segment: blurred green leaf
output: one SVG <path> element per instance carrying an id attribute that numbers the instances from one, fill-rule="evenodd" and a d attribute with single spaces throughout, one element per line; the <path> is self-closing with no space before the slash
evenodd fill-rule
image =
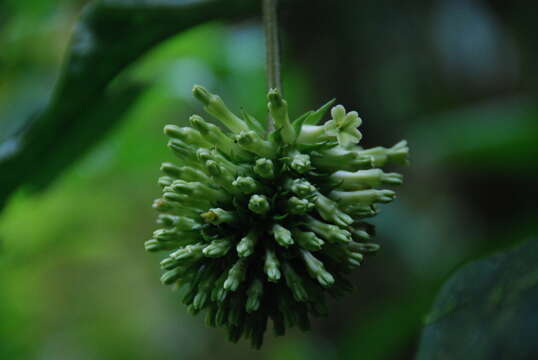
<path id="1" fill-rule="evenodd" d="M 357 325 L 342 340 L 339 347 L 338 359 L 353 359 L 370 360 L 393 359 L 397 353 L 413 342 L 421 327 L 421 318 L 431 302 L 431 284 L 422 284 L 421 288 L 417 285 L 418 290 L 407 296 L 400 296 L 378 304 L 371 308 L 364 311 L 370 314 L 355 322 Z"/>
<path id="2" fill-rule="evenodd" d="M 257 1 L 240 0 L 101 0 L 90 3 L 85 9 L 76 27 L 60 77 L 51 100 L 45 110 L 37 116 L 21 131 L 0 144 L 0 207 L 4 204 L 10 194 L 20 186 L 38 177 L 37 185 L 44 185 L 52 180 L 57 172 L 76 159 L 75 155 L 84 152 L 77 139 L 86 138 L 86 145 L 91 145 L 110 129 L 111 123 L 119 118 L 106 115 L 109 121 L 80 125 L 94 116 L 86 116 L 101 104 L 110 102 L 103 98 L 104 90 L 121 71 L 155 45 L 175 34 L 207 21 L 247 15 L 259 6 Z M 56 159 L 59 152 L 73 152 L 68 156 L 61 155 L 62 159 Z M 85 134 L 90 128 L 93 139 L 89 141 Z M 69 144 L 74 145 L 78 149 L 70 149 Z"/>
<path id="3" fill-rule="evenodd" d="M 414 159 L 419 162 L 432 163 L 449 163 L 476 168 L 489 168 L 501 171 L 512 170 L 531 171 L 536 173 L 538 165 L 538 108 L 534 99 L 517 98 L 511 99 L 497 100 L 489 103 L 470 106 L 427 118 L 423 121 L 411 132 L 410 141 L 416 150 Z"/>
<path id="4" fill-rule="evenodd" d="M 49 185 L 60 172 L 72 163 L 94 145 L 116 125 L 123 119 L 124 115 L 137 100 L 142 92 L 142 87 L 133 85 L 117 91 L 108 91 L 97 99 L 97 101 L 87 113 L 81 115 L 78 120 L 74 123 L 70 136 L 66 137 L 54 146 L 54 156 L 51 156 L 48 161 L 40 165 L 40 170 L 26 182 L 34 190 L 39 190 Z"/>
<path id="5" fill-rule="evenodd" d="M 535 338 L 538 331 L 538 314 L 535 309 L 538 298 L 538 240 L 532 240 L 511 250 L 482 259 L 467 265 L 456 272 L 445 284 L 439 294 L 427 321 L 419 347 L 418 360 L 427 359 L 471 359 L 475 360 L 488 359 L 532 359 L 538 352 L 538 343 Z"/>
<path id="6" fill-rule="evenodd" d="M 337 99 L 331 99 L 323 105 L 318 109 L 314 111 L 310 111 L 300 116 L 300 117 L 293 121 L 294 125 L 297 124 L 313 125 L 317 125 L 323 118 L 327 111 Z"/>

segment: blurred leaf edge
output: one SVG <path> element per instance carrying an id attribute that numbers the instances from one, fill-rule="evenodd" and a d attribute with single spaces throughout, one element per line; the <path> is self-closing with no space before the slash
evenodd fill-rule
<path id="1" fill-rule="evenodd" d="M 97 0 L 88 4 L 83 10 L 74 30 L 59 77 L 54 87 L 53 95 L 45 108 L 34 116 L 25 120 L 25 124 L 15 133 L 8 136 L 0 145 L 0 210 L 5 206 L 11 194 L 22 186 L 27 185 L 34 189 L 42 189 L 51 182 L 67 167 L 105 136 L 119 121 L 124 113 L 139 95 L 141 88 L 137 85 L 115 92 L 106 91 L 110 84 L 124 69 L 157 44 L 181 32 L 208 21 L 240 18 L 252 14 L 259 5 L 257 1 L 243 0 L 130 0 Z M 115 116 L 104 116 L 108 121 L 89 123 L 99 115 L 97 110 L 104 108 L 103 104 L 111 105 L 116 103 L 120 105 L 109 112 Z M 87 137 L 88 129 L 92 129 L 92 140 Z M 71 145 L 75 147 L 75 151 L 70 150 Z"/>
<path id="2" fill-rule="evenodd" d="M 508 248 L 462 265 L 453 272 L 442 286 L 429 313 L 425 319 L 416 359 L 447 359 L 463 357 L 477 360 L 493 358 L 527 359 L 527 355 L 536 353 L 538 347 L 533 336 L 538 328 L 537 315 L 525 310 L 531 310 L 538 297 L 538 239 L 532 238 Z"/>

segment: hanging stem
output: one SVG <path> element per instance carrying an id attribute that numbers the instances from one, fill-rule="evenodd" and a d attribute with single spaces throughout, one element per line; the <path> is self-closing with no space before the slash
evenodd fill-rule
<path id="1" fill-rule="evenodd" d="M 278 89 L 282 94 L 280 71 L 280 60 L 278 35 L 277 12 L 277 0 L 263 0 L 263 17 L 266 51 L 266 68 L 268 89 Z M 269 117 L 268 124 L 269 130 L 272 130 L 274 126 L 272 119 Z"/>

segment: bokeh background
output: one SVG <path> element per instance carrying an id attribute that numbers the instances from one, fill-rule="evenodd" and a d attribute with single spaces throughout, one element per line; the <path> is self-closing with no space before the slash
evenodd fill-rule
<path id="1" fill-rule="evenodd" d="M 316 320 L 310 333 L 291 332 L 283 338 L 274 338 L 269 331 L 262 351 L 251 350 L 246 342 L 228 344 L 223 330 L 206 328 L 201 318 L 190 317 L 176 294 L 160 284 L 159 255 L 144 253 L 143 244 L 155 227 L 151 201 L 160 194 L 157 180 L 160 162 L 173 160 L 161 128 L 166 124 L 185 124 L 190 113 L 202 111 L 189 92 L 196 82 L 222 95 L 234 110 L 243 106 L 258 117 L 265 118 L 265 85 L 263 36 L 259 17 L 205 23 L 162 42 L 126 69 L 114 81 L 120 84 L 137 84 L 140 94 L 127 111 L 115 117 L 109 131 L 57 176 L 17 190 L 0 213 L 0 359 L 153 359 L 319 359 L 414 359 L 423 321 L 443 280 L 459 265 L 534 236 L 538 227 L 538 128 L 537 77 L 538 47 L 535 24 L 538 6 L 530 1 L 469 1 L 463 0 L 405 1 L 381 0 L 351 1 L 295 0 L 280 6 L 284 90 L 293 118 L 334 98 L 348 108 L 360 111 L 365 146 L 390 145 L 405 137 L 412 149 L 411 166 L 400 170 L 406 177 L 396 202 L 385 206 L 376 220 L 382 251 L 352 276 L 358 289 L 345 298 L 331 302 L 329 318 Z M 5 0 L 0 5 L 0 138 L 3 142 L 26 125 L 29 118 L 48 102 L 80 11 L 88 1 L 52 0 Z M 65 148 L 51 156 L 58 159 L 73 150 Z M 107 117 L 106 106 L 100 116 Z"/>

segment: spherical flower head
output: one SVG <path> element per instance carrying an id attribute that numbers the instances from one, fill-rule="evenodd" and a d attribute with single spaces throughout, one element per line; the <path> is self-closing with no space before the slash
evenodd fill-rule
<path id="1" fill-rule="evenodd" d="M 401 174 L 384 172 L 380 168 L 388 163 L 403 164 L 407 162 L 408 151 L 407 142 L 403 141 L 390 148 L 380 147 L 365 149 L 357 145 L 362 136 L 358 130 L 361 120 L 356 112 L 346 112 L 342 105 L 332 107 L 330 120 L 322 125 L 318 124 L 331 106 L 331 102 L 290 122 L 287 103 L 276 89 L 270 90 L 267 97 L 269 111 L 277 129 L 268 133 L 255 118 L 244 111 L 238 116 L 228 109 L 222 98 L 197 85 L 193 90 L 194 96 L 202 102 L 205 111 L 224 126 L 226 131 L 195 114 L 190 119 L 190 127 L 166 126 L 164 132 L 170 139 L 168 146 L 178 158 L 177 163 L 163 163 L 160 170 L 165 174 L 158 181 L 163 195 L 152 205 L 159 213 L 157 221 L 160 227 L 145 244 L 147 251 L 162 251 L 168 253 L 161 263 L 163 284 L 174 285 L 182 289 L 184 303 L 192 314 L 205 312 L 207 325 L 226 327 L 231 341 L 248 338 L 256 348 L 260 348 L 269 320 L 273 324 L 276 335 L 283 335 L 287 328 L 297 326 L 304 330 L 309 329 L 309 317 L 326 315 L 326 296 L 339 296 L 352 288 L 346 279 L 349 272 L 363 263 L 367 255 L 377 251 L 379 246 L 371 242 L 374 227 L 364 220 L 377 214 L 377 204 L 391 202 L 395 197 L 394 191 L 378 188 L 385 185 L 396 185 L 402 182 Z"/>

